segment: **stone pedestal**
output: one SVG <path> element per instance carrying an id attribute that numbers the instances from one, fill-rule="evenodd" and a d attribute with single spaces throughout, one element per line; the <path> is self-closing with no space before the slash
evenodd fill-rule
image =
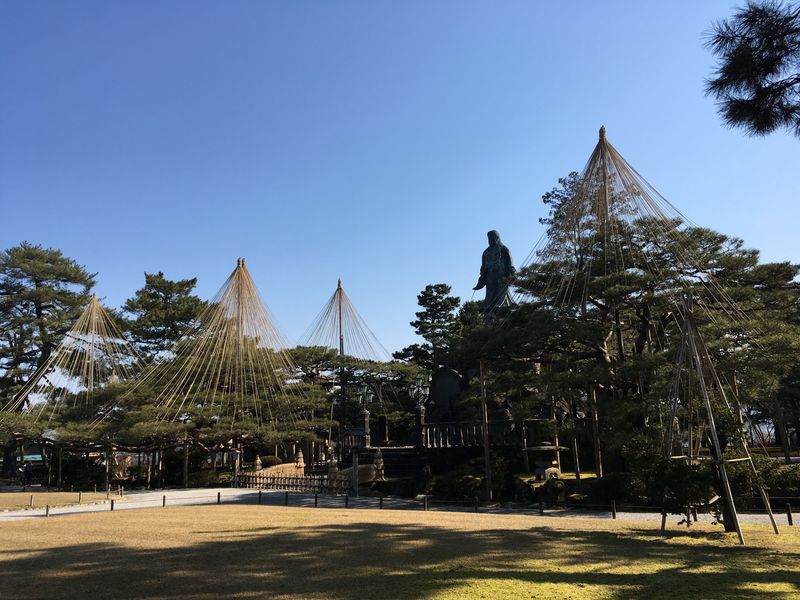
<path id="1" fill-rule="evenodd" d="M 364 439 L 364 447 L 371 447 L 370 422 L 370 415 L 369 411 L 365 408 L 362 412 L 363 425 L 365 434 Z"/>
<path id="2" fill-rule="evenodd" d="M 422 448 L 425 446 L 424 441 L 424 429 L 423 427 L 425 423 L 425 406 L 418 405 L 415 417 L 415 447 Z"/>

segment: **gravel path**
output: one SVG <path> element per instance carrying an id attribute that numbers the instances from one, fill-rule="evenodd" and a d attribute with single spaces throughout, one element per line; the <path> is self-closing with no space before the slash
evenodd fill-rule
<path id="1" fill-rule="evenodd" d="M 215 488 L 209 489 L 142 491 L 126 492 L 124 498 L 114 497 L 113 510 L 129 510 L 145 508 L 216 504 L 257 504 L 259 500 L 259 491 L 248 489 Z M 299 492 L 288 492 L 288 504 L 295 507 L 344 508 L 346 503 L 349 508 L 370 509 L 380 509 L 379 498 L 365 497 L 318 495 L 315 501 L 314 494 Z M 611 519 L 611 511 L 553 507 L 545 509 L 545 516 L 558 517 Z M 106 512 L 112 510 L 111 501 L 99 503 L 62 506 L 50 508 L 49 513 L 50 517 L 72 514 Z M 538 507 L 511 508 L 496 505 L 479 507 L 480 513 L 540 516 Z M 0 522 L 34 518 L 45 518 L 47 511 L 43 508 L 0 512 Z M 407 499 L 385 498 L 382 506 L 387 509 L 423 510 L 423 502 Z M 617 511 L 617 519 L 628 521 L 647 521 L 660 522 L 661 514 L 656 512 L 641 512 Z M 260 504 L 276 506 L 285 505 L 287 498 L 286 492 L 273 490 L 263 490 L 260 496 Z M 474 505 L 470 503 L 456 504 L 431 504 L 428 509 L 434 511 L 453 511 L 457 512 L 474 511 Z M 761 513 L 740 514 L 741 523 L 769 524 L 768 515 Z M 785 513 L 776 513 L 776 519 L 779 526 L 788 524 Z M 711 523 L 711 515 L 701 513 L 698 520 Z M 669 515 L 670 522 L 677 522 L 680 518 L 674 515 Z"/>

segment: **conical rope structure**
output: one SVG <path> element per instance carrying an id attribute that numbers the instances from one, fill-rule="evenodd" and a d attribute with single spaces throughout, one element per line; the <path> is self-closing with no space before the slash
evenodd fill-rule
<path id="1" fill-rule="evenodd" d="M 200 415 L 213 421 L 228 421 L 232 424 L 244 420 L 252 421 L 258 426 L 279 421 L 293 421 L 304 418 L 302 390 L 292 383 L 297 370 L 286 351 L 286 344 L 261 298 L 243 259 L 239 259 L 235 269 L 198 319 L 198 325 L 189 331 L 177 343 L 169 356 L 161 360 L 137 382 L 136 387 L 147 386 L 154 390 L 155 400 L 163 420 L 184 420 Z"/>
<path id="2" fill-rule="evenodd" d="M 10 402 L 3 407 L 2 414 L 19 413 L 24 407 L 38 420 L 46 411 L 51 415 L 62 404 L 89 406 L 96 391 L 108 384 L 131 379 L 141 367 L 140 356 L 127 341 L 109 314 L 102 306 L 95 293 L 90 301 L 77 320 L 48 358 Z"/>
<path id="3" fill-rule="evenodd" d="M 391 359 L 391 355 L 381 343 L 368 326 L 357 310 L 344 290 L 340 278 L 337 287 L 321 311 L 303 336 L 301 344 L 308 346 L 321 346 L 338 350 L 340 354 L 373 361 L 386 361 Z"/>
<path id="4" fill-rule="evenodd" d="M 683 307 L 678 300 L 683 287 L 689 285 L 702 287 L 702 296 L 697 296 L 696 305 L 705 314 L 705 302 L 714 302 L 716 310 L 706 314 L 712 320 L 719 311 L 735 322 L 743 322 L 747 317 L 717 280 L 713 266 L 706 265 L 702 253 L 687 247 L 685 232 L 696 225 L 654 188 L 607 140 L 604 126 L 591 156 L 579 176 L 570 198 L 554 209 L 550 221 L 552 226 L 527 257 L 520 272 L 542 271 L 541 267 L 548 267 L 549 275 L 530 286 L 517 287 L 514 292 L 515 300 L 521 302 L 531 298 L 543 300 L 553 308 L 584 315 L 596 300 L 590 282 L 600 276 L 605 286 L 641 285 L 650 295 L 667 294 L 675 298 L 675 315 L 678 320 Z M 662 257 L 668 257 L 670 272 L 664 271 Z"/>
<path id="5" fill-rule="evenodd" d="M 665 456 L 669 459 L 686 460 L 690 466 L 700 461 L 700 447 L 707 430 L 712 458 L 718 475 L 721 494 L 725 499 L 728 511 L 740 543 L 745 544 L 729 479 L 727 463 L 745 461 L 753 477 L 774 532 L 778 535 L 779 531 L 766 491 L 759 480 L 759 475 L 744 433 L 742 412 L 735 395 L 729 394 L 719 375 L 703 338 L 699 331 L 693 315 L 693 300 L 691 294 L 686 294 L 683 299 L 684 317 L 671 394 L 671 404 L 668 422 L 669 426 L 663 450 Z M 717 407 L 723 408 L 730 415 L 738 417 L 738 426 L 723 450 L 717 428 Z M 676 455 L 676 444 L 675 425 L 678 421 L 679 409 L 683 411 L 683 420 L 686 424 L 686 455 L 681 444 Z M 742 455 L 728 460 L 726 456 L 732 449 Z M 665 530 L 666 516 L 666 511 L 662 515 L 661 530 Z M 666 488 L 665 495 L 676 491 Z"/>
<path id="6" fill-rule="evenodd" d="M 753 474 L 757 475 L 744 432 L 744 415 L 733 392 L 734 386 L 716 371 L 712 357 L 699 331 L 697 313 L 702 314 L 703 322 L 715 329 L 730 351 L 741 347 L 760 348 L 757 320 L 737 305 L 724 281 L 725 266 L 708 259 L 717 248 L 706 248 L 694 238 L 699 229 L 635 170 L 608 141 L 602 127 L 597 144 L 580 175 L 564 185 L 562 196 L 552 201 L 548 230 L 527 258 L 514 281 L 516 302 L 530 301 L 563 317 L 599 322 L 610 318 L 612 338 L 617 338 L 609 358 L 617 364 L 625 360 L 620 305 L 639 301 L 637 317 L 647 324 L 646 347 L 650 347 L 650 314 L 641 314 L 641 309 L 658 301 L 665 309 L 672 332 L 680 331 L 680 342 L 676 347 L 674 384 L 668 400 L 670 418 L 663 452 L 668 456 L 692 462 L 697 460 L 700 437 L 706 436 L 713 441 L 712 458 L 724 484 L 720 494 L 726 497 L 740 540 L 744 544 L 725 468 L 726 462 L 746 460 Z M 732 438 L 732 445 L 744 458 L 725 459 L 713 418 L 720 410 L 739 426 Z M 587 393 L 591 405 L 596 463 L 601 464 L 594 383 Z M 511 317 L 507 309 L 498 309 L 494 321 L 500 327 Z M 762 488 L 761 495 L 777 533 L 768 500 Z M 681 439 L 674 435 L 673 427 L 682 421 Z M 683 451 L 683 442 L 688 435 L 688 456 Z"/>

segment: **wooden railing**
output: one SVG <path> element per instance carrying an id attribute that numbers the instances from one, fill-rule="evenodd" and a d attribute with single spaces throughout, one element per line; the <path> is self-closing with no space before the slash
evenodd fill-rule
<path id="1" fill-rule="evenodd" d="M 347 494 L 352 490 L 351 481 L 338 478 L 332 478 L 320 475 L 314 475 L 298 477 L 282 476 L 272 476 L 253 474 L 244 474 L 236 476 L 233 487 L 257 489 L 266 489 L 320 493 L 327 494 Z"/>
<path id="2" fill-rule="evenodd" d="M 513 421 L 493 421 L 488 423 L 489 445 L 493 447 L 510 446 L 517 446 L 521 448 L 541 446 L 553 444 L 547 429 L 547 419 L 529 419 L 520 424 Z M 478 447 L 483 445 L 483 424 L 479 422 L 439 422 L 439 423 L 422 423 L 422 445 L 426 448 L 441 448 Z"/>
<path id="3" fill-rule="evenodd" d="M 427 448 L 475 447 L 483 445 L 483 424 L 479 422 L 442 422 L 438 423 L 426 423 L 422 425 L 422 436 L 423 446 Z M 497 446 L 516 445 L 514 431 L 513 422 L 490 423 L 489 422 L 489 442 L 491 446 Z"/>
<path id="4" fill-rule="evenodd" d="M 346 432 L 343 438 L 344 447 L 348 449 L 357 448 L 363 448 L 367 447 L 368 436 L 363 433 L 354 433 Z"/>

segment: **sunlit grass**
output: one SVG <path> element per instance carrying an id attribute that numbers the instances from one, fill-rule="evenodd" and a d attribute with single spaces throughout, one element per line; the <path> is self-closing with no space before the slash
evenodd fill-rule
<path id="1" fill-rule="evenodd" d="M 293 508 L 239 505 L 226 505 L 109 512 L 0 524 L 4 545 L 0 560 L 0 597 L 17 599 L 95 597 L 176 598 L 437 598 L 792 598 L 800 592 L 800 531 L 785 526 L 778 537 L 765 526 L 744 526 L 749 547 L 739 548 L 734 537 L 711 525 L 700 524 L 688 531 L 671 523 L 668 537 L 661 537 L 653 523 L 464 513 Z"/>

